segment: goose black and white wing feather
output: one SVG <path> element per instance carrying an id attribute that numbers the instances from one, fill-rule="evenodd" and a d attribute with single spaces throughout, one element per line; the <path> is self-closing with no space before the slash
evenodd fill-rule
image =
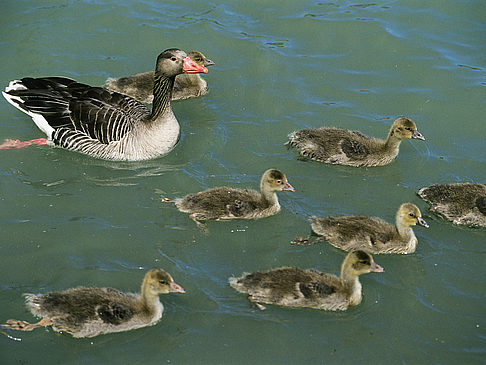
<path id="1" fill-rule="evenodd" d="M 78 149 L 76 144 L 85 143 L 95 143 L 108 144 L 114 141 L 119 141 L 130 132 L 136 121 L 149 115 L 148 109 L 136 101 L 123 95 L 102 88 L 89 86 L 68 78 L 58 77 L 48 77 L 46 78 L 24 78 L 11 83 L 4 94 L 8 101 L 16 107 L 31 116 L 39 127 L 56 144 L 65 148 Z"/>

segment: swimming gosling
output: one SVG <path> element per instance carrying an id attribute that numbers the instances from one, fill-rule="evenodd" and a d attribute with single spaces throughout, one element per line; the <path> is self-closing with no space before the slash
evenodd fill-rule
<path id="1" fill-rule="evenodd" d="M 254 190 L 233 188 L 224 186 L 209 189 L 174 200 L 175 205 L 181 212 L 190 213 L 189 217 L 199 225 L 201 221 L 212 220 L 249 219 L 257 219 L 267 217 L 275 214 L 279 212 L 281 208 L 276 193 L 278 191 L 294 191 L 294 189 L 289 183 L 284 173 L 276 169 L 268 169 L 262 176 L 260 183 L 260 193 Z"/>
<path id="2" fill-rule="evenodd" d="M 401 140 L 411 138 L 425 140 L 423 136 L 417 129 L 416 125 L 411 119 L 404 117 L 400 117 L 395 120 L 390 129 L 387 139 L 384 140 L 367 136 L 358 131 L 347 130 L 333 127 L 326 127 L 315 129 L 306 129 L 294 132 L 289 135 L 289 141 L 285 144 L 289 147 L 297 147 L 301 156 L 324 163 L 344 165 L 359 167 L 378 166 L 386 165 L 392 162 L 398 154 Z"/>
<path id="3" fill-rule="evenodd" d="M 142 285 L 140 294 L 126 293 L 110 288 L 79 287 L 58 292 L 52 292 L 45 294 L 25 294 L 27 307 L 34 315 L 43 318 L 38 322 L 33 324 L 23 321 L 10 319 L 6 323 L 1 325 L 2 328 L 23 331 L 31 331 L 37 327 L 50 326 L 56 331 L 70 333 L 74 338 L 92 337 L 102 334 L 131 330 L 156 324 L 161 319 L 164 308 L 157 295 L 173 292 L 185 293 L 184 289 L 177 284 L 168 273 L 161 269 L 152 269 L 146 273 Z"/>
<path id="4" fill-rule="evenodd" d="M 411 203 L 403 203 L 399 208 L 396 214 L 396 225 L 394 226 L 379 218 L 363 216 L 343 216 L 319 218 L 317 217 L 311 218 L 311 227 L 313 232 L 321 237 L 319 237 L 313 240 L 297 238 L 292 244 L 311 244 L 321 240 L 326 240 L 332 245 L 345 251 L 350 251 L 358 249 L 362 249 L 374 254 L 407 254 L 415 252 L 418 241 L 411 227 L 417 224 L 427 228 L 430 227 L 422 217 L 421 213 L 418 207 Z"/>
<path id="5" fill-rule="evenodd" d="M 307 270 L 294 267 L 281 267 L 266 271 L 247 274 L 237 278 L 233 277 L 229 279 L 230 286 L 240 292 L 249 294 L 248 299 L 252 302 L 278 305 L 288 307 L 306 307 L 331 311 L 345 310 L 349 307 L 359 305 L 362 300 L 362 287 L 359 279 L 359 275 L 371 272 L 384 272 L 383 268 L 374 262 L 370 254 L 361 250 L 348 253 L 342 264 L 340 277 L 330 274 L 323 273 L 312 269 Z"/>

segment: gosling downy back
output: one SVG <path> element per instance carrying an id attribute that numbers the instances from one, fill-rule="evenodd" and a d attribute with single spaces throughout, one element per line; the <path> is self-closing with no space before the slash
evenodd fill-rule
<path id="1" fill-rule="evenodd" d="M 383 140 L 367 136 L 358 131 L 354 131 L 331 127 L 326 127 L 315 129 L 306 129 L 294 132 L 289 135 L 288 147 L 297 147 L 301 156 L 317 161 L 332 164 L 348 165 L 357 167 L 370 166 L 382 166 L 390 163 L 397 157 L 399 150 L 399 145 L 403 139 L 414 138 L 424 140 L 426 139 L 419 133 L 415 124 L 410 118 L 400 117 L 395 120 L 390 129 L 387 139 Z"/>

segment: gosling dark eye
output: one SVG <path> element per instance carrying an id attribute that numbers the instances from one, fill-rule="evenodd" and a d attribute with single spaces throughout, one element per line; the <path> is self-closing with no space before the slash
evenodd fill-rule
<path id="1" fill-rule="evenodd" d="M 172 57 L 171 60 L 173 61 L 177 61 L 177 58 L 176 57 Z"/>
<path id="2" fill-rule="evenodd" d="M 405 128 L 406 130 L 412 132 L 412 129 L 410 128 Z"/>
<path id="3" fill-rule="evenodd" d="M 413 218 L 416 216 L 412 213 L 409 213 L 408 215 Z"/>
<path id="4" fill-rule="evenodd" d="M 167 285 L 168 284 L 167 281 L 163 280 L 159 280 L 159 284 L 163 285 Z"/>
<path id="5" fill-rule="evenodd" d="M 277 184 L 282 184 L 282 180 L 277 180 L 277 182 L 276 180 Z"/>

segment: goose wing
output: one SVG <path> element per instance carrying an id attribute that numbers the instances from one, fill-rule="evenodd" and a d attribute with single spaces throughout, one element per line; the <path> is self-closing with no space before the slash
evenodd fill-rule
<path id="1" fill-rule="evenodd" d="M 18 108 L 31 116 L 39 127 L 51 137 L 53 131 L 62 128 L 99 141 L 104 144 L 119 140 L 125 136 L 133 127 L 135 121 L 149 114 L 145 106 L 130 98 L 115 92 L 98 87 L 92 87 L 68 78 L 58 77 L 48 77 L 46 78 L 25 78 L 12 82 L 5 92 L 6 99 Z"/>
<path id="2" fill-rule="evenodd" d="M 128 306 L 124 304 L 117 302 L 108 302 L 110 303 L 105 303 L 101 305 L 96 309 L 99 317 L 103 322 L 111 324 L 116 325 L 126 322 L 133 317 L 133 310 Z"/>
<path id="3" fill-rule="evenodd" d="M 299 290 L 303 297 L 310 299 L 324 297 L 331 295 L 337 291 L 337 287 L 329 284 L 323 281 L 313 281 L 309 282 L 300 282 L 298 285 Z"/>
<path id="4" fill-rule="evenodd" d="M 348 158 L 358 160 L 365 158 L 369 154 L 369 150 L 366 145 L 358 140 L 349 138 L 344 138 L 346 139 L 341 140 L 340 146 L 342 151 Z"/>
<path id="5" fill-rule="evenodd" d="M 253 212 L 259 208 L 259 207 L 256 201 L 250 200 L 239 199 L 235 199 L 232 203 L 226 205 L 226 207 L 229 213 L 235 217 L 243 217 Z"/>

